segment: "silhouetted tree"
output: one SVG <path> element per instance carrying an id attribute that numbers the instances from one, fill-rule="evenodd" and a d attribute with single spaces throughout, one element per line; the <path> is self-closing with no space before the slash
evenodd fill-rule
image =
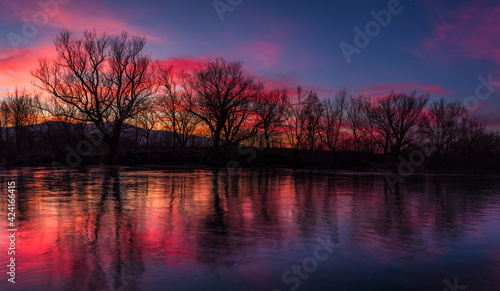
<path id="1" fill-rule="evenodd" d="M 346 118 L 347 124 L 350 129 L 351 130 L 354 142 L 354 151 L 360 151 L 360 141 L 363 131 L 367 124 L 366 108 L 367 98 L 362 95 L 359 95 L 354 98 L 349 98 L 347 104 L 347 110 Z"/>
<path id="2" fill-rule="evenodd" d="M 15 136 L 16 153 L 18 157 L 23 157 L 23 150 L 22 146 L 24 142 L 30 144 L 30 151 L 33 146 L 34 140 L 31 130 L 31 126 L 35 124 L 37 120 L 36 108 L 34 105 L 33 99 L 35 94 L 31 94 L 25 89 L 21 89 L 15 88 L 14 92 L 7 92 L 3 110 L 5 111 L 6 120 L 8 125 L 13 128 Z"/>
<path id="3" fill-rule="evenodd" d="M 241 62 L 226 62 L 222 57 L 209 61 L 201 69 L 195 69 L 190 79 L 189 77 L 189 83 L 193 91 L 193 95 L 190 100 L 190 112 L 197 116 L 209 130 L 213 141 L 213 151 L 218 152 L 223 141 L 225 145 L 238 143 L 254 135 L 257 131 L 257 124 L 251 122 L 251 105 L 258 97 L 262 95 L 263 85 L 260 83 L 255 83 L 253 79 L 245 74 L 243 71 Z"/>
<path id="4" fill-rule="evenodd" d="M 490 131 L 486 132 L 484 139 L 486 149 L 490 150 L 493 155 L 497 157 L 497 158 L 500 163 L 500 131 L 496 130 L 498 131 Z"/>
<path id="5" fill-rule="evenodd" d="M 462 120 L 458 138 L 464 153 L 468 154 L 472 153 L 475 149 L 479 147 L 482 139 L 486 133 L 486 121 L 474 118 L 465 117 Z"/>
<path id="6" fill-rule="evenodd" d="M 159 65 L 158 76 L 160 88 L 159 109 L 160 118 L 168 131 L 172 132 L 173 136 L 173 149 L 178 145 L 185 148 L 192 137 L 197 127 L 200 123 L 200 119 L 193 114 L 192 90 L 189 85 L 188 80 L 188 76 L 182 72 L 177 74 L 173 70 L 172 66 Z"/>
<path id="7" fill-rule="evenodd" d="M 7 135 L 8 127 L 7 129 L 8 123 L 8 118 L 7 105 L 4 99 L 0 100 L 0 146 L 1 150 L 0 153 L 4 158 L 6 154 L 8 136 Z M 5 135 L 5 140 L 4 138 Z"/>
<path id="8" fill-rule="evenodd" d="M 446 103 L 442 97 L 440 100 L 432 103 L 428 111 L 424 116 L 420 125 L 420 129 L 424 138 L 430 143 L 430 149 L 433 153 L 434 158 L 439 157 L 443 151 L 446 151 L 452 143 L 456 142 L 460 134 L 461 128 L 461 123 L 467 115 L 467 111 L 464 106 L 458 102 Z"/>
<path id="9" fill-rule="evenodd" d="M 159 122 L 158 113 L 158 107 L 159 107 L 158 103 L 157 98 L 152 98 L 152 101 L 148 109 L 145 110 L 134 116 L 135 123 L 139 130 L 139 136 L 143 136 L 146 141 L 146 145 L 148 148 L 151 144 L 151 133 L 155 128 Z"/>
<path id="10" fill-rule="evenodd" d="M 288 102 L 287 89 L 285 88 L 271 90 L 262 95 L 262 97 L 254 102 L 254 111 L 258 119 L 259 126 L 262 130 L 267 149 L 270 148 L 271 143 L 271 139 L 279 133 L 279 130 L 284 120 Z"/>
<path id="11" fill-rule="evenodd" d="M 376 134 L 376 140 L 381 146 L 386 157 L 387 161 L 398 156 L 403 148 L 412 142 L 413 131 L 417 128 L 423 117 L 422 112 L 429 98 L 428 94 L 417 97 L 415 91 L 410 94 L 404 93 L 392 93 L 388 96 L 377 101 L 370 109 L 368 115 L 373 123 L 373 130 Z"/>
<path id="12" fill-rule="evenodd" d="M 344 125 L 345 121 L 345 113 L 347 105 L 347 90 L 343 89 L 337 93 L 333 99 L 330 98 L 325 100 L 323 103 L 324 110 L 323 127 L 320 136 L 321 141 L 327 146 L 329 150 L 333 151 L 337 151 L 337 145 L 340 139 L 341 130 Z"/>
<path id="13" fill-rule="evenodd" d="M 75 107 L 61 102 L 52 96 L 51 98 L 45 98 L 38 96 L 33 100 L 38 110 L 38 118 L 42 121 L 37 129 L 38 136 L 45 140 L 50 146 L 53 149 L 54 153 L 65 148 L 65 146 L 73 144 L 85 138 L 84 130 L 88 127 L 88 123 L 84 122 L 73 122 L 74 120 L 71 116 L 81 116 L 82 120 L 84 118 L 83 114 Z"/>
<path id="14" fill-rule="evenodd" d="M 221 147 L 246 142 L 265 143 L 268 148 L 276 144 L 287 144 L 295 150 L 326 148 L 331 151 L 345 150 L 383 152 L 388 163 L 416 141 L 424 143 L 438 156 L 448 158 L 460 155 L 471 159 L 478 150 L 487 158 L 498 155 L 499 133 L 488 132 L 484 121 L 469 118 L 464 107 L 457 102 L 447 103 L 442 99 L 435 102 L 425 111 L 429 95 L 416 96 L 416 92 L 408 93 L 393 93 L 373 103 L 363 96 L 351 97 L 344 88 L 333 97 L 322 101 L 314 91 L 305 91 L 298 87 L 296 96 L 288 97 L 286 88 L 264 91 L 264 86 L 245 73 L 240 62 L 227 62 L 222 58 L 210 60 L 189 74 L 174 72 L 173 67 L 151 62 L 151 57 L 144 52 L 145 37 L 130 36 L 125 32 L 120 35 L 99 35 L 94 31 L 86 31 L 79 38 L 67 30 L 62 30 L 54 40 L 57 56 L 52 59 L 42 58 L 31 73 L 38 80 L 37 87 L 50 94 L 45 98 L 17 89 L 4 100 L 0 101 L 0 146 L 5 150 L 9 141 L 13 143 L 18 156 L 22 156 L 25 143 L 32 148 L 38 140 L 45 141 L 55 154 L 61 151 L 60 143 L 73 144 L 84 138 L 84 128 L 95 126 L 108 146 L 105 160 L 111 164 L 116 157 L 121 134 L 125 126 L 132 123 L 137 126 L 136 138 L 143 134 L 149 147 L 151 134 L 160 121 L 171 134 L 173 147 L 186 147 L 195 134 L 210 135 L 213 152 L 220 152 Z"/>
<path id="15" fill-rule="evenodd" d="M 324 112 L 324 108 L 317 95 L 314 91 L 313 93 L 308 95 L 304 102 L 304 109 L 303 107 L 305 118 L 305 132 L 307 144 L 310 150 L 315 150 L 317 145 L 319 138 L 321 127 L 321 121 Z"/>
<path id="16" fill-rule="evenodd" d="M 85 31 L 82 37 L 77 38 L 68 30 L 63 30 L 55 39 L 54 43 L 57 51 L 57 57 L 51 60 L 44 58 L 39 61 L 39 65 L 31 74 L 42 83 L 38 87 L 52 95 L 56 102 L 60 102 L 71 106 L 77 110 L 66 112 L 72 120 L 83 122 L 92 122 L 99 128 L 108 147 L 107 162 L 113 162 L 116 156 L 123 124 L 128 119 L 144 111 L 147 107 L 150 98 L 155 92 L 155 83 L 150 56 L 143 52 L 146 41 L 144 37 L 134 36 L 130 37 L 125 31 L 120 35 L 110 35 L 104 34 L 99 37 L 95 31 Z"/>
<path id="17" fill-rule="evenodd" d="M 296 149 L 294 150 L 303 149 L 306 145 L 306 113 L 304 109 L 304 102 L 307 96 L 314 94 L 312 91 L 308 91 L 304 92 L 300 86 L 297 89 L 297 96 L 294 97 L 293 100 L 289 100 L 285 114 L 285 121 L 283 124 L 283 129 L 288 142 L 291 148 Z"/>
<path id="18" fill-rule="evenodd" d="M 377 146 L 377 140 L 375 136 L 376 135 L 375 128 L 375 121 L 372 117 L 371 114 L 372 108 L 372 104 L 371 102 L 368 98 L 367 101 L 364 105 L 364 110 L 366 117 L 366 128 L 368 136 L 368 150 L 371 154 L 372 153 L 376 152 Z"/>

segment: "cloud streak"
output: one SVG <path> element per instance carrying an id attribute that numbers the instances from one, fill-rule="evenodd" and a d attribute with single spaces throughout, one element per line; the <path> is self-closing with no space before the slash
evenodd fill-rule
<path id="1" fill-rule="evenodd" d="M 55 51 L 52 46 L 41 46 L 35 48 L 14 50 L 16 49 L 10 49 L 0 48 L 0 89 L 4 90 L 8 88 L 28 86 L 31 84 L 31 77 L 30 72 L 37 63 L 37 59 L 41 57 L 48 57 L 55 56 Z"/>
<path id="2" fill-rule="evenodd" d="M 370 97 L 377 98 L 383 97 L 391 93 L 391 91 L 400 92 L 409 92 L 414 90 L 422 92 L 434 93 L 442 95 L 446 95 L 450 92 L 446 89 L 438 86 L 425 84 L 406 82 L 402 83 L 393 83 L 381 84 L 364 88 L 358 89 L 358 93 L 366 95 Z"/>
<path id="3" fill-rule="evenodd" d="M 483 1 L 472 1 L 464 4 L 455 9 L 448 7 L 442 11 L 449 11 L 446 15 L 441 15 L 438 19 L 433 21 L 433 28 L 429 35 L 423 37 L 421 47 L 415 49 L 415 53 L 427 61 L 446 60 L 490 60 L 500 65 L 500 40 L 497 36 L 500 29 L 500 4 Z"/>

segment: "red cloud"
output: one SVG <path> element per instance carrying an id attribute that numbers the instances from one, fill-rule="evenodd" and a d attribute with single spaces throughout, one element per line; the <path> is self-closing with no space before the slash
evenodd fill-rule
<path id="1" fill-rule="evenodd" d="M 42 46 L 30 49 L 20 49 L 16 51 L 15 49 L 0 49 L 0 76 L 2 77 L 0 80 L 0 88 L 12 88 L 16 86 L 22 87 L 25 86 L 29 86 L 32 79 L 30 72 L 38 64 L 37 59 L 41 57 L 49 57 L 56 54 L 52 46 Z"/>
<path id="2" fill-rule="evenodd" d="M 194 70 L 193 69 L 201 67 L 206 63 L 207 59 L 201 58 L 193 58 L 189 57 L 187 58 L 175 57 L 171 57 L 173 58 L 168 58 L 164 60 L 160 60 L 160 63 L 166 65 L 172 65 L 174 70 L 178 72 L 183 71 L 187 73 L 191 72 Z"/>

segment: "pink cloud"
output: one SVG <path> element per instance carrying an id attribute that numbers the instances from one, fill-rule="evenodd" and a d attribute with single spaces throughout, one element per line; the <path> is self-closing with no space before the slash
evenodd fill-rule
<path id="1" fill-rule="evenodd" d="M 6 11 L 4 20 L 19 21 L 25 17 L 29 20 L 32 20 L 33 14 L 39 11 L 43 11 L 43 8 L 36 3 L 39 1 L 30 0 L 25 1 L 2 1 L 2 10 Z M 58 2 L 59 9 L 61 5 Z"/>
<path id="2" fill-rule="evenodd" d="M 445 95 L 449 94 L 448 90 L 438 86 L 423 84 L 407 82 L 405 83 L 394 83 L 382 84 L 364 88 L 357 90 L 358 94 L 363 94 L 372 97 L 377 98 L 382 97 L 388 95 L 391 91 L 400 92 L 409 92 L 415 90 L 425 92 L 441 94 Z"/>
<path id="3" fill-rule="evenodd" d="M 264 67 L 272 67 L 277 65 L 279 60 L 279 55 L 283 48 L 283 46 L 270 42 L 257 42 L 251 46 L 251 52 L 254 58 L 260 61 Z"/>
<path id="4" fill-rule="evenodd" d="M 179 57 L 171 57 L 173 58 L 169 58 L 162 60 L 160 60 L 160 63 L 166 65 L 172 65 L 174 70 L 178 72 L 183 71 L 187 73 L 192 72 L 194 68 L 199 68 L 203 66 L 206 62 L 208 60 L 204 58 L 195 58 L 189 57 L 185 58 Z"/>
<path id="5" fill-rule="evenodd" d="M 44 3 L 57 3 L 57 6 L 43 7 L 40 5 L 38 0 L 29 0 L 25 1 L 11 1 L 4 5 L 3 9 L 7 11 L 8 18 L 14 22 L 19 24 L 19 33 L 26 20 L 32 24 L 36 18 L 41 24 L 36 25 L 42 30 L 45 28 L 67 28 L 77 32 L 81 32 L 87 29 L 96 29 L 100 32 L 105 32 L 111 34 L 117 34 L 126 31 L 132 34 L 143 35 L 150 41 L 160 43 L 164 42 L 159 35 L 149 29 L 132 25 L 130 19 L 134 17 L 133 12 L 123 11 L 116 12 L 116 9 L 110 9 L 101 2 L 90 0 L 83 5 L 72 1 L 66 1 L 69 3 L 61 4 L 57 1 L 40 1 Z"/>
<path id="6" fill-rule="evenodd" d="M 259 41 L 255 42 L 247 42 L 235 44 L 231 46 L 231 51 L 237 52 L 238 56 L 244 56 L 249 58 L 257 62 L 261 67 L 268 68 L 275 67 L 279 65 L 279 61 L 280 55 L 284 48 L 284 45 L 283 45 L 268 41 Z"/>
<path id="7" fill-rule="evenodd" d="M 471 117 L 482 119 L 487 121 L 487 127 L 491 129 L 500 130 L 500 117 L 497 112 L 500 112 L 500 107 L 496 105 L 492 104 L 480 103 L 477 109 L 471 112 Z"/>
<path id="8" fill-rule="evenodd" d="M 290 90 L 295 91 L 298 84 L 297 81 L 284 74 L 276 74 L 272 76 L 264 75 L 259 75 L 255 77 L 256 81 L 258 81 L 263 82 L 265 86 L 267 89 L 282 88 L 287 88 L 290 92 Z"/>
<path id="9" fill-rule="evenodd" d="M 6 49 L 0 48 L 0 88 L 6 88 L 21 87 L 25 86 L 31 88 L 30 84 L 33 79 L 31 76 L 30 71 L 36 67 L 38 58 L 43 57 L 50 57 L 54 56 L 56 52 L 52 46 L 41 46 L 36 48 L 13 50 L 15 49 Z"/>
<path id="10" fill-rule="evenodd" d="M 164 42 L 161 37 L 145 29 L 128 24 L 121 20 L 105 15 L 96 15 L 92 16 L 86 13 L 79 14 L 62 12 L 54 20 L 54 26 L 64 28 L 66 28 L 77 31 L 82 31 L 95 28 L 99 32 L 105 32 L 109 34 L 118 34 L 124 31 L 131 33 L 129 34 L 144 35 L 148 41 L 159 43 Z"/>
<path id="11" fill-rule="evenodd" d="M 295 79 L 285 74 L 278 73 L 276 74 L 267 74 L 265 75 L 256 73 L 256 68 L 248 65 L 244 62 L 243 67 L 244 72 L 250 76 L 253 76 L 255 81 L 259 82 L 263 82 L 267 89 L 281 88 L 286 87 L 290 91 L 294 92 L 300 83 Z M 183 71 L 187 73 L 192 72 L 194 68 L 201 68 L 208 60 L 213 59 L 218 56 L 205 55 L 207 56 L 191 57 L 171 57 L 159 61 L 161 64 L 172 65 L 175 71 Z M 304 90 L 315 89 L 309 86 L 303 85 Z M 225 58 L 227 62 L 235 61 L 235 59 Z"/>
<path id="12" fill-rule="evenodd" d="M 500 64 L 500 38 L 496 37 L 500 29 L 500 4 L 483 1 L 472 1 L 459 6 L 455 9 L 448 7 L 444 11 L 450 11 L 448 15 L 438 16 L 439 19 L 434 23 L 434 28 L 431 34 L 422 39 L 422 46 L 415 51 L 419 56 L 430 61 L 446 59 L 491 60 Z"/>
<path id="13" fill-rule="evenodd" d="M 93 0 L 89 0 L 83 5 L 73 1 L 69 1 L 65 4 L 60 4 L 50 7 L 50 10 L 46 10 L 38 4 L 39 0 L 29 0 L 25 1 L 7 1 L 3 7 L 7 15 L 6 19 L 13 23 L 11 32 L 22 36 L 22 29 L 25 21 L 32 22 L 35 16 L 45 15 L 49 17 L 45 19 L 39 18 L 47 23 L 38 28 L 37 32 L 33 37 L 28 39 L 28 43 L 21 43 L 16 52 L 8 41 L 0 45 L 0 91 L 17 86 L 29 86 L 32 80 L 30 70 L 35 69 L 38 57 L 52 57 L 56 54 L 52 40 L 61 28 L 66 28 L 75 31 L 75 36 L 80 37 L 83 30 L 96 28 L 99 33 L 117 34 L 126 31 L 132 34 L 143 35 L 150 41 L 160 43 L 164 42 L 154 31 L 129 24 L 134 16 L 133 12 L 111 10 L 102 3 Z M 59 3 L 58 0 L 41 2 L 45 3 Z"/>

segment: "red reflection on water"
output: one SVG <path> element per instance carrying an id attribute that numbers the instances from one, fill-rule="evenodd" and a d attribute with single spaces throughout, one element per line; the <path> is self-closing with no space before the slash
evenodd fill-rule
<path id="1" fill-rule="evenodd" d="M 417 263 L 451 265 L 456 262 L 443 261 L 447 254 L 470 251 L 461 243 L 486 247 L 477 253 L 483 256 L 488 247 L 499 245 L 500 232 L 496 224 L 500 219 L 499 195 L 487 195 L 472 199 L 456 180 L 448 182 L 427 176 L 394 194 L 388 191 L 380 175 L 346 175 L 261 171 L 250 171 L 234 176 L 221 171 L 201 171 L 186 172 L 132 170 L 125 168 L 92 168 L 56 176 L 54 170 L 40 169 L 32 175 L 26 169 L 2 172 L 0 189 L 4 192 L 7 179 L 17 179 L 19 187 L 17 261 L 18 287 L 35 290 L 111 290 L 120 289 L 168 290 L 230 289 L 239 286 L 245 290 L 291 288 L 281 281 L 282 274 L 294 264 L 300 264 L 318 244 L 316 239 L 328 237 L 340 244 L 339 257 L 321 263 L 317 284 L 342 279 L 342 275 L 328 276 L 328 269 L 343 272 L 366 268 L 381 269 L 403 263 L 417 274 L 425 273 Z M 498 189 L 498 184 L 482 181 L 482 185 L 474 182 L 475 187 Z M 480 258 L 461 269 L 472 268 L 485 262 Z M 0 257 L 3 266 L 9 259 L 3 251 Z M 496 252 L 491 264 L 499 264 L 500 258 Z M 2 236 L 2 248 L 8 242 Z M 6 227 L 6 219 L 0 225 Z"/>

